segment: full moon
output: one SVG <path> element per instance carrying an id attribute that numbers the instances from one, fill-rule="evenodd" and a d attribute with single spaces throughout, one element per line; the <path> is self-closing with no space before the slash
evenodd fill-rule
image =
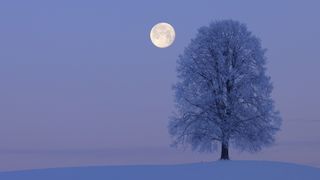
<path id="1" fill-rule="evenodd" d="M 168 47 L 174 42 L 175 38 L 175 31 L 173 27 L 169 24 L 164 22 L 162 22 L 153 26 L 150 33 L 150 38 L 152 42 L 156 47 L 160 48 L 164 48 Z"/>

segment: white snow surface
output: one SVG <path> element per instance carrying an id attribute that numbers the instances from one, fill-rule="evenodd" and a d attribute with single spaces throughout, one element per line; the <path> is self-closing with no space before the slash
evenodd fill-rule
<path id="1" fill-rule="evenodd" d="M 102 166 L 63 168 L 59 168 L 31 170 L 8 172 L 0 172 L 0 180 L 210 180 L 235 180 L 233 179 L 253 180 L 320 180 L 320 169 L 318 168 L 301 165 L 267 161 L 218 161 L 217 162 L 175 165 L 148 165 L 126 166 Z"/>

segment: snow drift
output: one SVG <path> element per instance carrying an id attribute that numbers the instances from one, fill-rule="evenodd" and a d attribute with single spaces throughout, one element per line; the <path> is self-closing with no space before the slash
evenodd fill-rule
<path id="1" fill-rule="evenodd" d="M 130 166 L 107 166 L 87 167 L 65 168 L 58 168 L 37 170 L 33 170 L 9 172 L 4 172 L 0 173 L 0 179 L 3 180 L 210 180 L 223 180 L 239 179 L 252 180 L 303 180 L 320 180 L 320 169 L 312 167 L 287 163 L 260 161 L 217 161 L 219 162 L 176 165 L 152 165 Z"/>

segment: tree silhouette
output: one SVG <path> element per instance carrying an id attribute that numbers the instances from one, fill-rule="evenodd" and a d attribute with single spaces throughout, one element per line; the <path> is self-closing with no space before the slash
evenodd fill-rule
<path id="1" fill-rule="evenodd" d="M 275 110 L 273 101 L 271 97 L 272 85 L 270 81 L 270 77 L 266 75 L 266 63 L 265 50 L 261 46 L 260 40 L 247 30 L 246 25 L 233 20 L 214 21 L 207 27 L 200 27 L 197 35 L 185 49 L 183 54 L 179 56 L 177 70 L 178 76 L 178 82 L 174 85 L 176 106 L 175 114 L 170 118 L 169 131 L 173 138 L 173 145 L 180 145 L 191 146 L 193 150 L 206 151 L 212 151 L 217 150 L 218 144 L 221 144 L 221 159 L 225 160 L 229 159 L 229 146 L 231 145 L 236 148 L 253 152 L 259 150 L 263 147 L 274 143 L 274 135 L 279 129 L 281 121 L 280 114 Z"/>

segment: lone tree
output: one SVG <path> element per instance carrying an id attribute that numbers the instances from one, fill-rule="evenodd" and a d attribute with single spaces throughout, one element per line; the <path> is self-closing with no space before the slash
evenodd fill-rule
<path id="1" fill-rule="evenodd" d="M 252 152 L 258 151 L 263 147 L 273 143 L 275 134 L 279 129 L 281 122 L 280 114 L 274 109 L 274 104 L 271 98 L 272 86 L 270 81 L 270 77 L 266 75 L 266 65 L 265 49 L 261 48 L 260 40 L 247 30 L 246 25 L 232 20 L 215 21 L 207 27 L 200 27 L 197 35 L 185 49 L 184 53 L 179 56 L 177 70 L 178 76 L 178 82 L 174 85 L 176 105 L 176 111 L 170 119 L 169 127 L 169 131 L 174 140 L 172 145 L 180 145 L 191 146 L 193 150 L 205 151 L 209 152 L 217 150 L 218 143 L 221 143 L 221 160 L 229 160 L 229 146 L 232 145 L 240 150 L 244 150 Z"/>

